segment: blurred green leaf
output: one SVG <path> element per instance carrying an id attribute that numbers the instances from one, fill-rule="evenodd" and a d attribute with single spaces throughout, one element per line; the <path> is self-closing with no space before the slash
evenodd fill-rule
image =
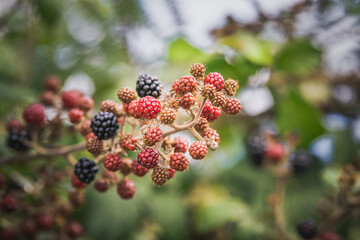
<path id="1" fill-rule="evenodd" d="M 294 132 L 300 135 L 300 146 L 304 147 L 308 145 L 312 140 L 324 132 L 324 128 L 321 124 L 321 116 L 317 109 L 316 109 L 304 100 L 296 91 L 290 90 L 289 92 L 279 96 L 279 99 L 276 100 L 276 122 L 278 127 L 280 131 L 285 132 Z"/>
<path id="2" fill-rule="evenodd" d="M 169 49 L 169 53 L 168 60 L 171 62 L 185 62 L 204 61 L 206 55 L 200 50 L 196 48 L 191 45 L 185 40 L 182 38 L 178 38 L 170 44 Z"/>
<path id="3" fill-rule="evenodd" d="M 292 41 L 283 46 L 276 56 L 274 65 L 275 69 L 281 71 L 291 73 L 297 73 L 299 74 L 308 73 L 314 70 L 318 67 L 320 63 L 321 51 L 315 48 L 308 40 L 298 40 Z"/>

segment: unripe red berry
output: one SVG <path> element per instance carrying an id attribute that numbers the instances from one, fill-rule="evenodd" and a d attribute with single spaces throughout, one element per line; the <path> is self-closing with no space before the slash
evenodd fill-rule
<path id="1" fill-rule="evenodd" d="M 202 132 L 206 131 L 205 130 L 209 128 L 209 124 L 206 118 L 200 117 L 199 121 L 194 127 L 196 128 L 194 129 L 201 133 Z"/>
<path id="2" fill-rule="evenodd" d="M 91 133 L 87 135 L 86 140 L 86 150 L 92 154 L 95 155 L 97 155 L 101 153 L 103 149 L 103 140 L 99 140 L 93 133 Z"/>
<path id="3" fill-rule="evenodd" d="M 139 100 L 133 100 L 133 102 L 132 100 L 128 106 L 128 111 L 129 115 L 130 115 L 136 119 L 140 118 L 141 116 L 138 112 L 138 104 Z"/>
<path id="4" fill-rule="evenodd" d="M 145 148 L 140 152 L 138 153 L 137 158 L 138 163 L 147 168 L 154 168 L 158 163 L 158 157 L 159 155 L 157 151 L 151 148 Z"/>
<path id="5" fill-rule="evenodd" d="M 196 99 L 192 93 L 187 93 L 183 96 L 182 97 L 179 102 L 179 106 L 183 108 L 184 109 L 190 109 L 191 105 L 192 107 L 196 101 Z"/>
<path id="6" fill-rule="evenodd" d="M 207 118 L 208 122 L 212 122 L 219 118 L 221 114 L 221 109 L 217 107 L 213 106 L 209 100 L 207 100 L 204 106 L 203 110 L 201 114 L 201 117 Z"/>
<path id="7" fill-rule="evenodd" d="M 172 179 L 176 172 L 174 169 L 170 168 L 168 169 L 169 171 L 169 179 Z"/>
<path id="8" fill-rule="evenodd" d="M 68 116 L 69 114 L 69 118 L 70 122 L 76 124 L 74 123 L 78 123 L 80 122 L 82 117 L 84 116 L 84 112 L 81 110 L 77 108 L 74 108 L 70 110 Z"/>
<path id="9" fill-rule="evenodd" d="M 222 108 L 225 113 L 233 115 L 237 114 L 241 111 L 242 107 L 242 106 L 239 100 L 235 98 L 227 98 L 226 101 L 226 103 Z"/>
<path id="10" fill-rule="evenodd" d="M 137 138 L 131 134 L 124 134 L 120 136 L 119 145 L 120 143 L 121 148 L 125 150 L 126 151 L 131 151 L 135 150 L 136 147 L 135 144 L 137 142 Z"/>
<path id="11" fill-rule="evenodd" d="M 64 92 L 63 92 L 61 96 L 62 101 L 64 108 L 65 108 L 69 109 L 78 107 L 79 102 L 83 95 L 80 91 L 76 90 L 72 90 Z"/>
<path id="12" fill-rule="evenodd" d="M 203 136 L 203 137 L 208 139 L 212 139 L 217 142 L 221 141 L 220 140 L 219 134 L 218 134 L 216 130 L 209 128 L 208 129 L 204 131 Z"/>
<path id="13" fill-rule="evenodd" d="M 145 137 L 147 141 L 147 145 L 150 146 L 154 145 L 156 143 L 161 141 L 162 137 L 162 132 L 160 128 L 156 127 L 153 127 L 149 129 L 145 136 Z"/>
<path id="14" fill-rule="evenodd" d="M 17 232 L 15 230 L 11 229 L 0 229 L 0 239 L 3 240 L 16 240 L 18 236 L 17 237 Z"/>
<path id="15" fill-rule="evenodd" d="M 15 131 L 20 132 L 23 128 L 23 126 L 21 122 L 19 122 L 21 121 L 15 118 L 13 118 L 8 121 L 7 120 L 6 127 L 7 131 L 10 132 L 13 130 L 17 130 Z"/>
<path id="16" fill-rule="evenodd" d="M 57 92 L 59 91 L 61 86 L 61 82 L 59 78 L 57 76 L 51 75 L 52 76 L 48 76 L 44 81 L 44 87 L 45 89 L 50 91 Z"/>
<path id="17" fill-rule="evenodd" d="M 169 179 L 169 170 L 166 168 L 160 167 L 158 166 L 153 170 L 152 175 L 152 179 L 153 183 L 154 183 L 158 186 L 164 185 Z"/>
<path id="18" fill-rule="evenodd" d="M 177 152 L 186 153 L 186 152 L 188 148 L 188 142 L 186 138 L 179 136 L 180 137 L 175 137 L 173 140 L 172 146 L 174 147 L 174 152 Z"/>
<path id="19" fill-rule="evenodd" d="M 104 165 L 107 170 L 112 171 L 117 171 L 121 168 L 123 163 L 122 160 L 118 154 L 114 154 L 110 153 L 111 154 L 107 154 L 104 161 Z"/>
<path id="20" fill-rule="evenodd" d="M 160 114 L 161 109 L 161 105 L 160 101 L 151 96 L 147 96 L 138 100 L 137 109 L 138 116 L 139 115 L 149 120 L 156 117 L 159 112 Z"/>
<path id="21" fill-rule="evenodd" d="M 136 189 L 135 187 L 135 183 L 131 180 L 127 178 L 126 178 L 118 185 L 117 190 L 117 191 L 121 198 L 126 199 L 132 199 L 135 194 Z"/>
<path id="22" fill-rule="evenodd" d="M 47 230 L 51 228 L 53 226 L 54 220 L 53 216 L 49 214 L 40 214 L 35 217 L 36 226 L 37 225 L 40 229 L 45 230 Z"/>
<path id="23" fill-rule="evenodd" d="M 72 185 L 74 188 L 79 189 L 86 188 L 88 184 L 81 182 L 76 175 L 73 175 L 71 181 Z"/>
<path id="24" fill-rule="evenodd" d="M 230 96 L 234 96 L 235 95 L 237 90 L 239 87 L 239 86 L 238 82 L 232 79 L 229 79 L 225 81 L 225 87 L 224 87 L 226 94 Z"/>
<path id="25" fill-rule="evenodd" d="M 209 73 L 205 78 L 204 83 L 206 84 L 210 84 L 216 87 L 217 91 L 219 91 L 223 89 L 224 87 L 224 79 L 221 74 L 216 72 L 211 72 L 213 73 Z"/>
<path id="26" fill-rule="evenodd" d="M 108 186 L 107 182 L 103 179 L 99 179 L 94 182 L 94 187 L 97 191 L 102 192 L 103 192 L 107 191 L 109 186 Z"/>
<path id="27" fill-rule="evenodd" d="M 69 194 L 69 200 L 72 204 L 75 207 L 79 207 L 83 205 L 85 201 L 85 197 L 83 192 L 81 191 L 71 191 Z"/>
<path id="28" fill-rule="evenodd" d="M 105 100 L 102 102 L 100 107 L 101 111 L 110 112 L 114 113 L 115 111 L 115 107 L 116 103 L 112 100 L 108 100 L 110 99 L 106 100 Z"/>
<path id="29" fill-rule="evenodd" d="M 55 96 L 54 92 L 50 91 L 45 91 L 41 94 L 40 99 L 41 103 L 42 103 L 47 106 L 54 106 L 56 102 L 56 94 Z"/>
<path id="30" fill-rule="evenodd" d="M 189 153 L 192 158 L 197 160 L 202 159 L 206 156 L 207 152 L 207 147 L 205 143 L 206 142 L 200 141 L 196 141 L 192 143 L 189 149 Z"/>
<path id="31" fill-rule="evenodd" d="M 94 100 L 90 97 L 88 96 L 84 96 L 82 97 L 81 97 L 78 103 L 78 108 L 84 111 L 84 112 L 88 112 L 89 111 L 93 108 L 94 104 Z"/>
<path id="32" fill-rule="evenodd" d="M 88 135 L 92 131 L 90 125 L 91 127 L 91 121 L 89 120 L 84 120 L 81 124 L 80 129 L 80 133 L 84 136 Z"/>
<path id="33" fill-rule="evenodd" d="M 339 235 L 334 232 L 326 232 L 324 233 L 320 236 L 320 240 L 342 240 L 342 239 Z"/>
<path id="34" fill-rule="evenodd" d="M 187 93 L 196 91 L 197 84 L 195 79 L 193 76 L 189 75 L 185 76 L 184 76 L 177 80 L 173 83 L 172 88 L 177 94 L 181 96 Z"/>
<path id="35" fill-rule="evenodd" d="M 145 175 L 149 170 L 149 169 L 139 164 L 138 161 L 132 161 L 131 166 L 131 171 L 137 176 L 141 177 Z"/>
<path id="36" fill-rule="evenodd" d="M 183 153 L 175 153 L 171 155 L 169 164 L 171 168 L 177 171 L 183 171 L 187 169 L 189 162 L 189 161 Z"/>
<path id="37" fill-rule="evenodd" d="M 123 87 L 125 88 L 121 88 L 118 92 L 117 95 L 120 101 L 124 102 L 124 103 L 128 104 L 132 101 L 136 99 L 136 94 L 133 90 L 128 87 Z"/>
<path id="38" fill-rule="evenodd" d="M 102 176 L 104 179 L 112 184 L 116 183 L 117 181 L 117 177 L 116 173 L 109 171 L 105 169 L 104 169 L 102 173 Z"/>
<path id="39" fill-rule="evenodd" d="M 67 234 L 71 237 L 76 238 L 82 236 L 84 231 L 83 232 L 83 228 L 82 225 L 78 222 L 75 221 L 68 223 L 67 228 Z"/>
<path id="40" fill-rule="evenodd" d="M 37 231 L 37 229 L 35 221 L 31 219 L 27 219 L 21 224 L 20 229 L 23 235 L 31 239 L 36 235 Z"/>
<path id="41" fill-rule="evenodd" d="M 170 108 L 167 108 L 162 111 L 161 110 L 160 121 L 161 123 L 169 125 L 173 123 L 176 119 L 176 111 L 174 109 Z"/>
<path id="42" fill-rule="evenodd" d="M 46 120 L 45 109 L 43 105 L 36 103 L 38 104 L 33 104 L 24 109 L 23 116 L 24 120 L 28 123 L 27 124 L 35 126 L 41 126 L 45 124 Z"/>
<path id="43" fill-rule="evenodd" d="M 278 162 L 279 161 L 283 158 L 285 154 L 285 150 L 284 145 L 278 142 L 274 142 L 267 145 L 266 150 L 266 158 L 274 162 Z"/>
<path id="44" fill-rule="evenodd" d="M 12 212 L 16 210 L 17 208 L 17 201 L 13 196 L 9 195 L 5 195 L 2 199 L 0 203 L 0 207 L 3 212 Z"/>
<path id="45" fill-rule="evenodd" d="M 204 65 L 200 63 L 194 63 L 191 68 L 190 70 L 190 74 L 195 77 L 198 78 L 203 79 L 205 75 L 206 69 Z"/>

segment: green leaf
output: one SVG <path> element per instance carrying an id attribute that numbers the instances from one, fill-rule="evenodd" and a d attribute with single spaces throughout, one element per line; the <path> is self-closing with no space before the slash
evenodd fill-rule
<path id="1" fill-rule="evenodd" d="M 169 58 L 168 56 L 169 61 L 176 62 L 189 62 L 200 61 L 204 61 L 205 57 L 205 54 L 200 50 L 196 48 L 191 45 L 185 40 L 182 38 L 178 38 L 170 44 L 169 49 Z"/>
<path id="2" fill-rule="evenodd" d="M 283 46 L 281 50 L 278 53 L 275 58 L 275 69 L 279 71 L 290 73 L 294 73 L 303 74 L 308 73 L 314 70 L 319 66 L 321 54 L 321 51 L 312 46 L 310 42 L 305 40 L 296 40 Z"/>
<path id="3" fill-rule="evenodd" d="M 321 116 L 317 109 L 312 106 L 303 99 L 297 92 L 291 90 L 286 94 L 277 99 L 276 110 L 276 122 L 278 127 L 280 131 L 285 132 L 296 132 L 300 137 L 300 146 L 307 146 L 313 139 L 317 137 L 324 132 L 323 126 L 321 124 Z"/>
<path id="4" fill-rule="evenodd" d="M 241 37 L 242 49 L 243 53 L 246 58 L 253 63 L 256 64 L 268 66 L 273 62 L 273 59 L 271 55 L 271 51 L 272 47 L 270 43 L 264 41 L 260 41 L 259 39 L 252 35 L 244 35 Z"/>

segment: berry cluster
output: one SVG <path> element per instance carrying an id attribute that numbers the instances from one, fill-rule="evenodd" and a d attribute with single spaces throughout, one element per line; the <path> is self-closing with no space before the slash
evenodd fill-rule
<path id="1" fill-rule="evenodd" d="M 215 151 L 220 141 L 220 135 L 208 124 L 219 118 L 222 112 L 229 114 L 238 114 L 242 108 L 239 100 L 232 98 L 238 87 L 237 82 L 233 80 L 225 81 L 220 73 L 213 72 L 205 76 L 206 69 L 203 64 L 197 63 L 190 68 L 190 75 L 186 75 L 174 81 L 170 92 L 165 92 L 159 79 L 147 74 L 140 75 L 136 83 L 136 92 L 127 86 L 116 91 L 119 101 L 105 100 L 100 104 L 100 111 L 92 115 L 94 100 L 77 90 L 62 91 L 59 78 L 49 77 L 44 84 L 45 89 L 40 98 L 40 103 L 32 104 L 23 111 L 24 123 L 16 119 L 11 119 L 6 126 L 8 133 L 7 146 L 17 151 L 33 151 L 43 157 L 63 156 L 72 166 L 71 184 L 73 189 L 69 193 L 67 206 L 76 207 L 83 206 L 85 199 L 84 190 L 94 181 L 93 187 L 99 192 L 105 192 L 115 185 L 120 198 L 129 199 L 134 197 L 136 189 L 135 184 L 131 179 L 131 174 L 142 178 L 151 170 L 151 180 L 158 186 L 165 184 L 178 172 L 188 170 L 189 160 L 186 154 L 195 160 L 202 160 L 210 150 Z M 78 223 L 68 219 L 69 211 L 63 203 L 61 209 L 64 218 L 69 220 L 67 225 L 56 226 L 55 212 L 38 212 L 33 220 L 26 220 L 23 225 L 23 232 L 29 236 L 37 230 L 57 229 L 69 237 L 74 238 L 83 234 L 82 226 Z M 53 142 L 61 137 L 61 129 L 68 126 L 69 122 L 73 124 L 69 128 L 71 133 L 80 133 L 85 139 L 84 143 L 61 147 L 48 146 L 45 142 Z M 1 202 L 1 210 L 5 212 L 16 211 L 18 201 L 10 195 L 5 195 Z M 47 179 L 58 177 L 52 183 L 58 182 L 66 176 L 67 170 L 60 177 L 54 174 L 55 170 L 44 168 L 41 176 Z M 186 138 L 179 136 L 172 139 L 171 135 L 189 129 L 197 139 L 190 144 Z M 85 149 L 94 157 L 82 157 L 77 161 L 71 153 Z M 191 119 L 184 123 L 179 122 L 183 117 L 176 117 L 186 113 Z M 55 110 L 55 116 L 46 115 L 46 107 Z M 129 152 L 137 153 L 136 159 L 128 159 Z M 136 132 L 139 126 L 141 132 Z M 63 119 L 66 112 L 67 118 Z M 51 209 L 58 207 L 54 205 Z"/>

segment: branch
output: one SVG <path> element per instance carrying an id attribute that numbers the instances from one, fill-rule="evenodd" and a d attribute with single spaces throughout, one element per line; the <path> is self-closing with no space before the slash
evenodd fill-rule
<path id="1" fill-rule="evenodd" d="M 79 151 L 85 149 L 85 142 L 81 142 L 70 146 L 58 147 L 50 148 L 46 148 L 44 152 L 42 153 L 29 153 L 19 154 L 14 156 L 2 157 L 0 159 L 0 164 L 4 164 L 16 162 L 24 162 L 35 159 L 46 157 L 50 157 L 63 155 L 67 155 L 73 152 Z"/>

